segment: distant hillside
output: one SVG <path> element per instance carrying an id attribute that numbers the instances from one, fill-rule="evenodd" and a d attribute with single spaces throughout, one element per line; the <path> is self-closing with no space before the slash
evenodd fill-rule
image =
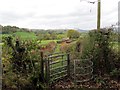
<path id="1" fill-rule="evenodd" d="M 77 29 L 78 32 L 89 32 L 89 30 L 87 30 Z"/>

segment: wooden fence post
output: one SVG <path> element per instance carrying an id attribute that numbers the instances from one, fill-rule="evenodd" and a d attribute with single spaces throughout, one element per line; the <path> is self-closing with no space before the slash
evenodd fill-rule
<path id="1" fill-rule="evenodd" d="M 46 82 L 48 86 L 49 84 L 50 77 L 50 73 L 49 69 L 50 71 L 49 64 L 49 59 L 47 57 L 46 61 L 46 65 L 45 63 L 46 69 L 46 73 L 45 71 L 46 75 Z"/>
<path id="2" fill-rule="evenodd" d="M 44 61 L 43 56 L 43 52 L 40 53 L 41 59 L 41 74 L 43 78 L 44 76 Z"/>
<path id="3" fill-rule="evenodd" d="M 47 84 L 47 76 L 48 78 L 47 74 L 48 70 L 47 72 L 48 68 L 48 63 L 46 62 L 48 62 L 46 58 L 45 63 L 45 80 Z"/>
<path id="4" fill-rule="evenodd" d="M 70 76 L 70 54 L 67 54 L 67 72 L 69 78 Z"/>

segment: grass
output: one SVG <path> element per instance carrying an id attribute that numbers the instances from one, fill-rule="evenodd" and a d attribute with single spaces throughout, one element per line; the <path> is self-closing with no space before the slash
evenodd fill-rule
<path id="1" fill-rule="evenodd" d="M 41 43 L 41 45 L 45 45 L 48 44 L 48 43 L 53 41 L 57 43 L 58 40 L 42 40 Z"/>
<path id="2" fill-rule="evenodd" d="M 119 45 L 120 47 L 120 42 L 113 42 L 113 48 L 116 52 L 117 51 L 120 49 Z"/>
<path id="3" fill-rule="evenodd" d="M 0 35 L 0 37 L 5 36 L 5 37 L 8 36 L 12 36 L 16 38 L 16 37 L 21 39 L 24 40 L 33 39 L 37 39 L 37 37 L 34 33 L 30 32 L 15 32 L 17 33 L 9 34 L 4 34 Z"/>
<path id="4" fill-rule="evenodd" d="M 17 37 L 25 40 L 26 39 L 37 39 L 37 37 L 34 33 L 30 32 L 17 32 L 13 34 L 13 36 L 14 34 L 16 38 Z"/>
<path id="5" fill-rule="evenodd" d="M 0 47 L 1 46 L 5 43 L 0 43 Z"/>
<path id="6" fill-rule="evenodd" d="M 56 52 L 60 52 L 60 44 L 57 44 L 55 51 Z"/>

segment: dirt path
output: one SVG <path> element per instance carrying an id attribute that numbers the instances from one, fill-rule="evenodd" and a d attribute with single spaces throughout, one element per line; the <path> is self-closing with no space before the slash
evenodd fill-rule
<path id="1" fill-rule="evenodd" d="M 116 80 L 112 80 L 108 77 L 102 77 L 100 81 L 100 79 L 96 80 L 94 79 L 88 82 L 80 83 L 79 82 L 76 86 L 73 81 L 74 80 L 71 80 L 67 78 L 59 81 L 52 85 L 51 84 L 51 88 L 64 88 L 62 89 L 67 88 L 75 88 L 73 87 L 80 88 L 110 88 L 108 89 L 112 88 L 113 89 L 114 87 L 114 90 L 120 90 L 120 81 Z"/>

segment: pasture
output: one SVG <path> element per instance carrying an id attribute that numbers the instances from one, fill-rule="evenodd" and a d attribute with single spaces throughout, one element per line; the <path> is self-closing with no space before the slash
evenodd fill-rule
<path id="1" fill-rule="evenodd" d="M 13 36 L 14 34 L 16 38 L 17 37 L 23 39 L 23 40 L 28 39 L 37 39 L 37 37 L 34 33 L 30 32 L 17 32 L 13 34 Z"/>

